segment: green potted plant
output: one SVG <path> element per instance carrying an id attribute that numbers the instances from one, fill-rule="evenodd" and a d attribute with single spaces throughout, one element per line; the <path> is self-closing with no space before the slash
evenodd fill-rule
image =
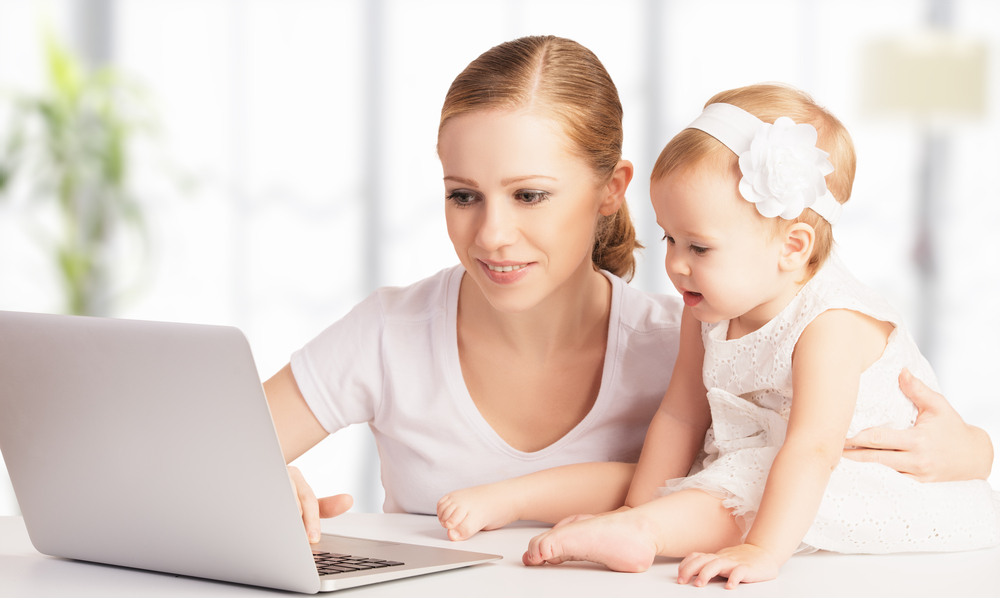
<path id="1" fill-rule="evenodd" d="M 15 180 L 24 179 L 16 186 L 24 191 L 23 197 L 41 210 L 54 208 L 59 217 L 57 229 L 39 236 L 39 240 L 52 258 L 64 290 L 65 312 L 82 315 L 108 315 L 113 307 L 116 259 L 109 249 L 112 243 L 129 236 L 145 254 L 146 234 L 141 205 L 129 188 L 130 144 L 138 135 L 151 132 L 151 117 L 138 86 L 112 68 L 85 69 L 72 53 L 48 35 L 45 44 L 47 88 L 37 94 L 9 94 L 10 127 L 0 143 L 0 200 L 9 199 Z"/>

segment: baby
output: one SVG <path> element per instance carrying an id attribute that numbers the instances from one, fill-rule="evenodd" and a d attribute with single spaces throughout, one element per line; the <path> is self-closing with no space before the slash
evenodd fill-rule
<path id="1" fill-rule="evenodd" d="M 656 555 L 683 557 L 677 581 L 702 585 L 717 574 L 728 578 L 728 585 L 773 579 L 791 554 L 821 549 L 850 553 L 968 550 L 1000 544 L 1000 496 L 984 481 L 921 483 L 880 464 L 843 460 L 844 440 L 869 427 L 904 429 L 913 425 L 917 410 L 899 389 L 897 374 L 903 367 L 936 388 L 934 374 L 891 306 L 852 276 L 832 253 L 832 229 L 851 193 L 855 168 L 853 141 L 841 123 L 804 93 L 779 85 L 757 85 L 716 94 L 691 126 L 667 143 L 653 170 L 650 196 L 667 245 L 666 271 L 685 302 L 680 352 L 668 390 L 648 432 L 625 507 L 603 516 L 575 516 L 532 540 L 523 561 L 530 565 L 587 559 L 623 571 L 645 571 Z M 704 439 L 705 454 L 688 474 Z"/>

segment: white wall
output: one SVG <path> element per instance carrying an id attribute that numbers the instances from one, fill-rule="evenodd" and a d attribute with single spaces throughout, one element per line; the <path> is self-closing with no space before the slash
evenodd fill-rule
<path id="1" fill-rule="evenodd" d="M 518 1 L 383 1 L 377 14 L 362 0 L 117 0 L 113 46 L 116 63 L 142 80 L 155 101 L 163 130 L 157 143 L 142 150 L 135 183 L 144 197 L 155 250 L 140 291 L 120 306 L 121 317 L 237 325 L 248 334 L 264 379 L 286 363 L 291 352 L 345 312 L 375 286 L 408 284 L 455 262 L 444 227 L 441 176 L 434 149 L 439 107 L 451 79 L 474 57 L 496 43 L 526 34 L 554 34 L 577 39 L 600 56 L 617 83 L 626 111 L 626 154 L 638 171 L 629 197 L 646 250 L 635 287 L 670 292 L 660 265 L 663 251 L 646 197 L 648 173 L 660 146 L 699 113 L 701 104 L 718 90 L 774 79 L 805 88 L 848 124 L 858 148 L 859 166 L 854 195 L 836 232 L 843 257 L 860 277 L 885 294 L 914 322 L 920 305 L 912 259 L 920 126 L 904 120 L 876 120 L 860 109 L 860 49 L 869 39 L 915 31 L 925 19 L 924 2 L 891 0 Z M 999 60 L 991 62 L 989 111 L 982 121 L 949 127 L 953 153 L 943 168 L 948 182 L 946 218 L 940 220 L 943 301 L 934 363 L 946 393 L 965 416 L 1000 440 L 1000 409 L 990 371 L 1000 352 L 990 341 L 1000 335 L 995 296 L 1000 288 L 1000 249 L 991 228 L 1000 214 L 1000 193 L 989 175 L 1000 161 L 1000 94 L 995 93 Z M 21 202 L 0 202 L 0 310 L 59 311 L 58 284 L 29 231 L 33 212 Z M 56 31 L 69 32 L 67 3 L 0 0 L 0 88 L 36 89 L 41 85 L 38 15 L 46 12 Z M 302 460 L 319 492 L 349 491 L 358 495 L 358 509 L 377 510 L 381 502 L 370 435 L 363 427 L 338 434 Z M 1000 40 L 1000 4 L 989 0 L 956 1 L 955 30 L 986 40 L 994 54 Z M 365 212 L 376 204 L 380 218 L 374 230 L 365 229 Z M 194 181 L 189 187 L 163 176 L 166 168 Z M 0 484 L 0 515 L 13 507 Z M 346 465 L 333 465 L 335 456 L 347 453 Z"/>

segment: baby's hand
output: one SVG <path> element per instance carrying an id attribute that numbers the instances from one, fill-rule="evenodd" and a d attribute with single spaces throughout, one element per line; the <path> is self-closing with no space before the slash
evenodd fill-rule
<path id="1" fill-rule="evenodd" d="M 492 530 L 497 529 L 519 519 L 518 511 L 515 505 L 516 497 L 501 483 L 484 485 L 451 492 L 440 499 L 437 505 L 437 514 L 440 524 L 447 529 L 448 538 L 453 541 L 466 540 L 481 530 Z"/>
<path id="2" fill-rule="evenodd" d="M 771 580 L 777 577 L 781 562 L 765 550 L 751 544 L 744 544 L 726 548 L 714 554 L 692 553 L 681 562 L 678 569 L 678 583 L 686 584 L 696 575 L 693 586 L 702 587 L 715 576 L 728 577 L 726 589 L 734 589 L 740 582 L 747 583 Z"/>

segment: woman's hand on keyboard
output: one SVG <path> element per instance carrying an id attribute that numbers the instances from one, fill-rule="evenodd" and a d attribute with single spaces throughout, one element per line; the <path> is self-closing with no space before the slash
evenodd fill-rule
<path id="1" fill-rule="evenodd" d="M 341 494 L 317 499 L 313 491 L 298 468 L 293 466 L 288 466 L 289 476 L 294 486 L 296 499 L 310 544 L 317 544 L 320 539 L 320 519 L 336 517 L 350 509 L 353 504 L 353 498 L 347 494 Z"/>

